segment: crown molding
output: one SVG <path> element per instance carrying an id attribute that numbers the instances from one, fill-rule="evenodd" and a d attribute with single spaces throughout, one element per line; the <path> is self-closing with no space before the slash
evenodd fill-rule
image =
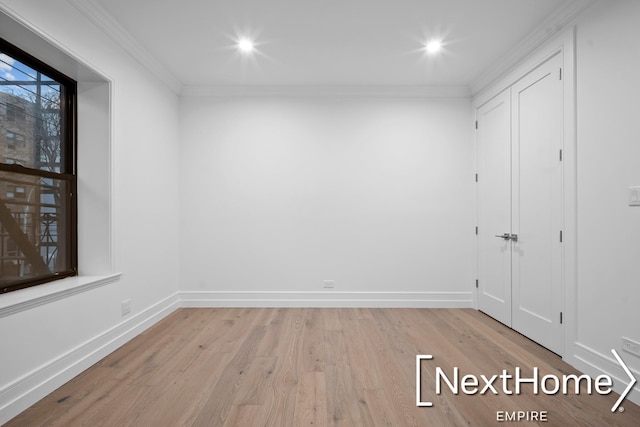
<path id="1" fill-rule="evenodd" d="M 182 83 L 127 31 L 120 23 L 95 0 L 66 0 L 113 40 L 138 62 L 172 90 L 174 93 L 179 94 L 182 88 Z"/>
<path id="2" fill-rule="evenodd" d="M 539 47 L 566 29 L 573 24 L 577 17 L 599 0 L 572 0 L 564 6 L 560 8 L 533 31 L 506 53 L 501 59 L 484 72 L 469 85 L 470 93 L 474 97 L 503 76 L 515 68 L 523 59 L 528 57 L 532 53 Z"/>
<path id="3" fill-rule="evenodd" d="M 429 98 L 452 99 L 470 99 L 471 95 L 467 86 L 371 86 L 362 85 L 334 86 L 301 86 L 295 85 L 261 86 L 257 85 L 241 86 L 208 86 L 186 85 L 182 87 L 181 95 L 187 97 L 342 97 L 365 98 Z"/>

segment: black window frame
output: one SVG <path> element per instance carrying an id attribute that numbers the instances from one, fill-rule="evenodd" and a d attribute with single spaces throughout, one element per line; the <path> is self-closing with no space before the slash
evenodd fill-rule
<path id="1" fill-rule="evenodd" d="M 68 226 L 64 237 L 66 241 L 65 248 L 65 255 L 69 261 L 69 268 L 65 271 L 58 271 L 22 280 L 16 280 L 5 283 L 0 283 L 0 294 L 43 284 L 64 278 L 78 275 L 78 252 L 77 223 L 78 212 L 77 201 L 77 82 L 73 79 L 28 53 L 5 40 L 0 37 L 0 48 L 4 54 L 53 79 L 64 88 L 63 94 L 60 99 L 61 107 L 65 111 L 62 116 L 64 121 L 63 130 L 60 140 L 60 154 L 64 159 L 61 165 L 60 173 L 32 168 L 17 164 L 5 163 L 5 159 L 0 158 L 0 172 L 6 172 L 29 176 L 33 176 L 67 181 L 69 191 L 66 198 L 65 211 L 68 218 Z"/>

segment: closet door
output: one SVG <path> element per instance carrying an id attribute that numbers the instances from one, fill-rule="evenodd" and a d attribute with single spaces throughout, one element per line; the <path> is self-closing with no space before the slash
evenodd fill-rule
<path id="1" fill-rule="evenodd" d="M 512 129 L 512 231 L 519 237 L 513 243 L 512 266 L 512 328 L 557 353 L 561 353 L 562 341 L 562 330 L 560 325 L 562 288 L 562 253 L 561 249 L 562 211 L 562 173 L 561 150 L 563 146 L 563 95 L 561 75 L 561 57 L 558 53 L 513 85 L 511 89 Z"/>
<path id="2" fill-rule="evenodd" d="M 511 304 L 512 294 L 511 271 L 511 257 L 512 241 L 502 236 L 511 234 L 511 121 L 510 92 L 508 88 L 477 110 L 478 178 L 478 297 L 479 309 L 508 326 L 511 326 Z"/>
<path id="3" fill-rule="evenodd" d="M 557 54 L 531 71 L 509 88 L 477 109 L 478 129 L 477 133 L 478 153 L 478 301 L 479 309 L 556 353 L 562 353 L 562 332 L 560 320 L 562 303 L 562 170 L 561 151 L 563 144 L 563 92 L 561 76 L 561 55 Z"/>

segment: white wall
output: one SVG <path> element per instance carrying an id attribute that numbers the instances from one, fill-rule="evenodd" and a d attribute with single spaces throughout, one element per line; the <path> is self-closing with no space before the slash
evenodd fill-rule
<path id="1" fill-rule="evenodd" d="M 640 90 L 640 56 L 637 51 L 640 38 L 640 2 L 632 0 L 617 0 L 598 3 L 581 18 L 577 26 L 577 110 L 578 158 L 577 169 L 578 201 L 577 344 L 575 352 L 581 367 L 592 365 L 612 371 L 616 368 L 610 351 L 615 347 L 640 379 L 640 358 L 620 351 L 622 335 L 640 342 L 640 278 L 638 271 L 640 256 L 640 208 L 628 206 L 627 187 L 640 185 L 640 129 L 638 125 Z M 640 402 L 640 392 L 634 398 Z"/>
<path id="2" fill-rule="evenodd" d="M 93 289 L 22 311 L 3 311 L 0 320 L 0 424 L 23 408 L 88 366 L 173 308 L 178 279 L 178 205 L 178 98 L 66 1 L 2 0 L 0 6 L 8 13 L 43 35 L 56 46 L 107 76 L 111 83 L 81 84 L 87 100 L 104 101 L 106 93 L 111 95 L 111 105 L 98 106 L 111 114 L 112 126 L 97 126 L 91 131 L 100 133 L 100 140 L 109 143 L 104 132 L 111 132 L 111 156 L 106 148 L 100 166 L 92 169 L 89 150 L 90 130 L 81 128 L 78 144 L 80 156 L 79 177 L 87 197 L 80 201 L 80 213 L 87 207 L 81 204 L 95 195 L 107 211 L 97 223 L 85 215 L 82 227 L 99 224 L 109 227 L 108 232 L 92 230 L 95 239 L 110 240 L 96 245 L 84 237 L 80 242 L 80 273 L 86 275 L 122 272 L 122 278 Z M 121 301 L 131 299 L 132 313 L 126 316 L 121 316 Z M 50 289 L 49 284 L 23 291 L 37 293 Z M 93 189 L 106 187 L 107 194 L 88 194 Z M 11 293 L 10 298 L 19 298 L 23 290 Z M 111 165 L 111 177 L 95 176 L 107 172 Z M 20 38 L 15 43 L 28 43 L 28 39 Z"/>
<path id="3" fill-rule="evenodd" d="M 194 305 L 246 304 L 369 305 L 407 304 L 470 306 L 473 277 L 473 151 L 470 100 L 401 99 L 387 98 L 302 96 L 298 97 L 242 97 L 238 98 L 184 97 L 181 108 L 182 148 L 181 294 Z M 335 280 L 334 290 L 322 288 L 325 279 Z"/>

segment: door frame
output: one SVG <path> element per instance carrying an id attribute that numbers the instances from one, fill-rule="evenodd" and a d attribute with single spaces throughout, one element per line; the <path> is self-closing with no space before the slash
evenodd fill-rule
<path id="1" fill-rule="evenodd" d="M 562 346 L 560 354 L 564 360 L 572 358 L 574 346 L 577 341 L 577 197 L 577 167 L 576 109 L 575 26 L 548 42 L 533 52 L 523 55 L 523 59 L 514 67 L 504 73 L 502 77 L 474 95 L 472 101 L 474 121 L 477 109 L 525 76 L 532 70 L 559 52 L 561 58 L 563 74 L 563 136 L 564 142 L 562 179 L 563 183 L 563 216 L 562 220 L 563 236 L 563 244 L 561 252 L 562 278 L 562 297 L 563 329 Z M 473 287 L 473 307 L 478 310 L 478 289 L 474 280 Z M 474 251 L 476 262 L 474 263 L 476 280 L 478 271 L 478 248 L 477 239 Z M 478 195 L 476 186 L 475 203 L 476 226 L 478 221 Z M 478 146 L 476 133 L 476 145 L 475 169 L 477 174 L 478 162 Z"/>

